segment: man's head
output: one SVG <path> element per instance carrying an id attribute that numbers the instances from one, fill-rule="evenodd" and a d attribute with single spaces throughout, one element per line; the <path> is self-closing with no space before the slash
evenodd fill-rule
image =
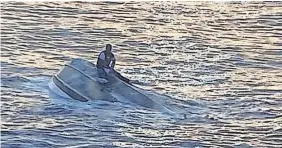
<path id="1" fill-rule="evenodd" d="M 106 44 L 106 52 L 110 53 L 112 49 L 112 45 L 110 44 Z"/>

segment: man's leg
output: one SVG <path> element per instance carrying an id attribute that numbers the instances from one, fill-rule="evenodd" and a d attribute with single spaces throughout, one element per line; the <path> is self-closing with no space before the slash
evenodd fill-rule
<path id="1" fill-rule="evenodd" d="M 102 67 L 101 69 L 99 68 L 97 69 L 99 77 L 107 80 L 107 74 Z"/>

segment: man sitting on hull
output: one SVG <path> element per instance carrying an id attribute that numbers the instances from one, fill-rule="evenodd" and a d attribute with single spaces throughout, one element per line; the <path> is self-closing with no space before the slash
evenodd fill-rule
<path id="1" fill-rule="evenodd" d="M 104 79 L 105 80 L 101 83 L 107 83 L 108 81 L 108 75 L 109 73 L 113 73 L 115 75 L 120 79 L 125 82 L 129 84 L 130 82 L 130 80 L 122 76 L 121 74 L 114 70 L 115 62 L 116 61 L 115 58 L 114 54 L 112 52 L 112 45 L 110 44 L 106 44 L 106 50 L 102 51 L 99 55 L 96 66 L 97 68 L 98 74 L 100 78 Z"/>

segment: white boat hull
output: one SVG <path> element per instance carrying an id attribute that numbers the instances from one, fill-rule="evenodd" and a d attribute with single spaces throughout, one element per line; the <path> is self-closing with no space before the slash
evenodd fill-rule
<path id="1" fill-rule="evenodd" d="M 50 90 L 54 93 L 55 93 L 60 96 L 64 98 L 72 98 L 68 95 L 57 86 L 54 84 L 53 80 L 51 80 L 48 85 Z"/>
<path id="2" fill-rule="evenodd" d="M 122 102 L 129 102 L 148 108 L 152 108 L 162 110 L 167 110 L 166 108 L 160 105 L 154 101 L 149 97 L 151 96 L 145 94 L 140 91 L 140 88 L 130 85 L 120 80 L 113 75 L 109 75 L 109 82 L 103 85 L 98 82 L 98 77 L 97 70 L 94 64 L 88 62 L 88 61 L 80 59 L 75 59 L 70 62 L 66 64 L 63 68 L 58 74 L 54 75 L 49 85 L 50 90 L 61 96 L 66 98 L 70 98 L 84 102 L 91 100 L 101 100 L 113 102 L 117 101 Z"/>

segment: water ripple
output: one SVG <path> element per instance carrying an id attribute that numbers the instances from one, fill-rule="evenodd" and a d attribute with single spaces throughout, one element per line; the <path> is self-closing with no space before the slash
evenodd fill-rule
<path id="1" fill-rule="evenodd" d="M 282 23 L 281 2 L 177 2 L 4 2 L 1 6 L 1 128 L 1 147 L 8 147 L 239 147 L 281 147 L 282 118 L 282 68 L 281 51 Z M 144 83 L 140 87 L 160 94 L 147 93 L 154 96 L 156 100 L 179 112 L 176 113 L 187 117 L 178 117 L 155 111 L 126 104 L 94 101 L 86 103 L 78 102 L 50 95 L 47 84 L 51 77 L 55 73 L 68 61 L 73 58 L 82 58 L 95 62 L 97 56 L 107 43 L 112 43 L 117 60 L 117 70 L 132 79 L 136 79 Z M 168 101 L 167 97 L 173 97 L 174 101 Z"/>

